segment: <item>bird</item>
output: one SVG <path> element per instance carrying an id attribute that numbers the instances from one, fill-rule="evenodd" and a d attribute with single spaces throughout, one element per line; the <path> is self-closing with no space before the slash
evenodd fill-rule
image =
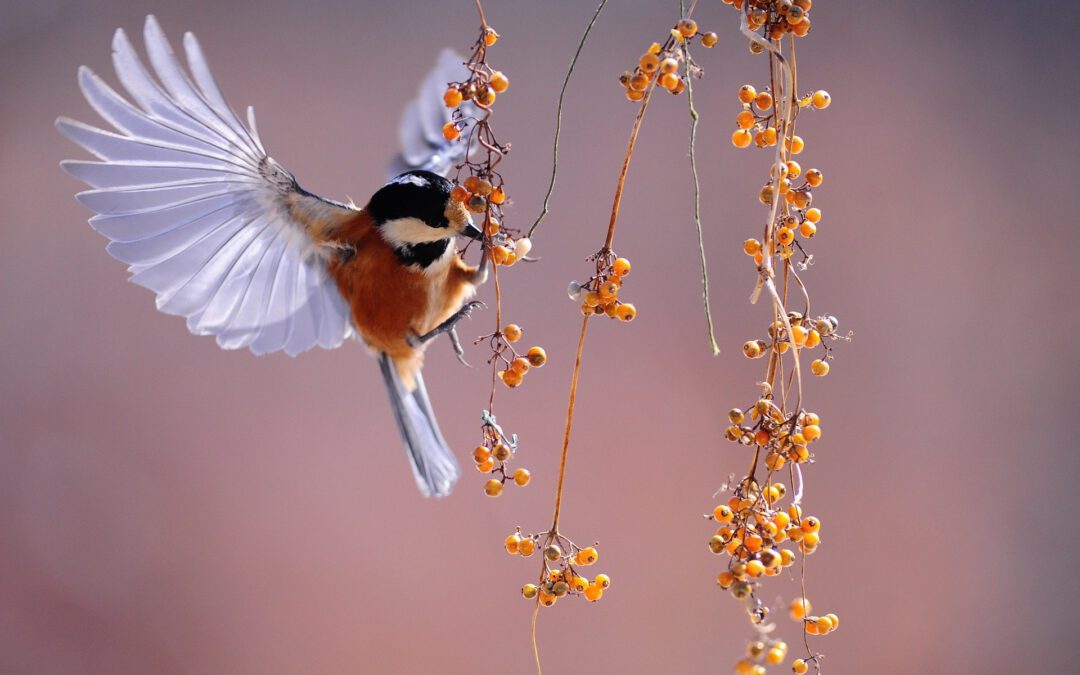
<path id="1" fill-rule="evenodd" d="M 450 114 L 440 100 L 447 82 L 466 78 L 462 59 L 449 50 L 444 51 L 401 118 L 401 154 L 392 162 L 396 174 L 362 206 L 323 198 L 302 188 L 293 175 L 266 153 L 250 106 L 246 125 L 228 104 L 193 33 L 183 35 L 188 75 L 154 15 L 144 21 L 144 42 L 152 71 L 146 68 L 123 29 L 117 29 L 112 44 L 112 62 L 127 99 L 84 65 L 78 71 L 78 83 L 88 103 L 112 129 L 102 129 L 61 116 L 55 123 L 59 131 L 96 157 L 92 160 L 64 160 L 61 168 L 90 187 L 75 198 L 96 213 L 88 223 L 108 239 L 107 252 L 129 266 L 130 281 L 154 291 L 159 311 L 185 317 L 191 333 L 214 336 L 222 349 L 248 349 L 257 355 L 283 351 L 291 357 L 317 346 L 330 350 L 359 339 L 376 357 L 418 489 L 424 496 L 448 496 L 460 475 L 459 465 L 439 429 L 421 372 L 425 350 L 434 338 L 448 333 L 460 360 L 462 352 L 453 326 L 483 304 L 473 298 L 488 276 L 486 249 L 477 265 L 468 265 L 456 248 L 456 237 L 484 240 L 465 207 L 451 198 L 452 183 L 445 176 L 468 146 L 446 142 L 440 131 Z"/>

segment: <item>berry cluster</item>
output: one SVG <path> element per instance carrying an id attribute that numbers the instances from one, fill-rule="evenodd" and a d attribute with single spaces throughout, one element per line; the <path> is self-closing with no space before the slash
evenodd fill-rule
<path id="1" fill-rule="evenodd" d="M 814 360 L 810 364 L 811 372 L 817 376 L 825 376 L 829 373 L 833 347 L 827 343 L 838 340 L 851 340 L 851 335 L 840 335 L 837 331 L 839 324 L 837 317 L 827 315 L 811 318 L 790 310 L 787 315 L 787 322 L 776 320 L 768 327 L 769 340 L 758 339 L 745 342 L 742 347 L 743 354 L 748 358 L 755 359 L 774 353 L 781 355 L 786 354 L 792 346 L 800 350 L 822 347 L 825 353 L 822 357 Z M 743 249 L 749 252 L 756 245 L 761 249 L 756 240 L 751 239 L 746 242 Z"/>
<path id="2" fill-rule="evenodd" d="M 699 33 L 697 23 L 692 19 L 684 17 L 672 31 L 664 44 L 654 42 L 640 58 L 634 69 L 623 73 L 618 80 L 624 86 L 626 98 L 634 103 L 644 99 L 650 86 L 656 85 L 676 95 L 686 90 L 690 76 L 699 76 L 699 69 L 689 57 L 686 46 L 697 37 L 705 47 L 712 48 L 719 39 L 715 32 Z M 685 66 L 684 71 L 679 70 Z"/>
<path id="3" fill-rule="evenodd" d="M 530 238 L 518 236 L 503 224 L 503 210 L 508 201 L 504 180 L 496 168 L 511 148 L 497 140 L 491 127 L 492 108 L 497 96 L 508 90 L 509 81 L 506 75 L 490 67 L 487 61 L 488 49 L 498 41 L 499 34 L 487 24 L 481 5 L 477 3 L 481 21 L 480 34 L 465 65 L 470 75 L 464 82 L 449 82 L 443 97 L 444 104 L 454 110 L 451 121 L 444 126 L 443 135 L 449 141 L 467 142 L 465 157 L 456 167 L 456 184 L 451 192 L 451 199 L 463 204 L 467 210 L 482 217 L 483 247 L 482 255 L 493 264 L 496 310 L 496 330 L 492 333 L 478 338 L 475 343 L 488 342 L 491 352 L 487 362 L 492 368 L 492 384 L 488 407 L 482 414 L 482 444 L 475 448 L 473 455 L 478 471 L 493 476 L 485 483 L 485 493 L 492 497 L 500 496 L 508 479 L 520 486 L 526 486 L 532 476 L 527 469 L 519 468 L 511 472 L 507 463 L 517 450 L 517 435 L 506 436 L 497 423 L 493 412 L 496 382 L 501 381 L 509 388 L 519 387 L 530 368 L 543 366 L 548 358 L 542 347 L 533 347 L 521 355 L 512 345 L 521 339 L 522 330 L 516 323 L 503 325 L 498 266 L 511 266 L 528 255 L 532 246 Z"/>
<path id="4" fill-rule="evenodd" d="M 615 257 L 614 253 L 607 251 L 593 256 L 597 263 L 597 273 L 584 283 L 573 281 L 569 284 L 568 294 L 571 299 L 581 303 L 580 308 L 584 316 L 605 314 L 610 318 L 630 322 L 637 316 L 636 308 L 632 303 L 622 302 L 618 297 L 625 278 L 631 272 L 631 265 L 628 259 Z"/>
<path id="5" fill-rule="evenodd" d="M 539 584 L 526 584 L 521 591 L 525 599 L 537 599 L 540 605 L 550 608 L 560 597 L 579 595 L 591 602 L 597 602 L 612 582 L 607 574 L 598 574 L 591 581 L 580 573 L 582 568 L 595 564 L 598 559 L 597 545 L 581 548 L 561 535 L 546 533 L 534 535 L 523 535 L 519 530 L 505 540 L 505 548 L 511 555 L 531 556 L 544 538 L 547 542 L 543 549 L 543 571 Z"/>
<path id="6" fill-rule="evenodd" d="M 812 26 L 809 14 L 814 0 L 723 0 L 724 4 L 732 5 L 736 9 L 744 12 L 750 30 L 759 30 L 772 41 L 778 41 L 788 34 L 794 37 L 805 37 L 810 31 Z M 752 43 L 751 51 L 757 55 L 766 50 L 759 43 Z"/>
<path id="7" fill-rule="evenodd" d="M 737 92 L 740 107 L 731 141 L 736 148 L 756 147 L 770 149 L 768 179 L 756 196 L 768 212 L 762 237 L 745 240 L 743 250 L 754 262 L 758 279 L 752 302 L 765 290 L 772 304 L 767 339 L 752 339 L 741 347 L 745 357 L 766 361 L 761 394 L 750 407 L 730 410 L 725 438 L 753 450 L 749 472 L 731 488 L 730 498 L 707 516 L 720 525 L 708 543 L 713 552 L 727 557 L 726 567 L 717 577 L 718 585 L 746 604 L 761 637 L 773 627 L 765 624 L 770 609 L 758 598 L 764 578 L 777 575 L 800 562 L 798 575 L 805 584 L 805 559 L 816 551 L 821 541 L 821 520 L 803 514 L 803 467 L 815 460 L 811 447 L 822 437 L 821 418 L 804 407 L 802 351 L 821 348 L 825 354 L 809 362 L 810 373 L 822 377 L 829 372 L 834 342 L 852 338 L 838 333 L 839 322 L 834 316 L 810 314 L 810 294 L 799 275 L 813 261 L 804 244 L 816 235 L 823 213 L 814 204 L 814 190 L 823 185 L 823 173 L 814 167 L 805 170 L 795 158 L 807 148 L 804 139 L 794 132 L 801 110 L 829 108 L 832 98 L 824 89 L 798 96 L 794 52 L 796 39 L 809 33 L 811 0 L 723 0 L 740 11 L 741 33 L 750 40 L 750 52 L 768 55 L 768 87 L 743 84 Z M 809 616 L 810 603 L 800 596 L 790 606 L 789 615 L 801 624 L 807 655 L 792 662 L 796 674 L 820 669 L 820 655 L 811 652 L 806 636 L 830 633 L 838 623 L 837 615 Z M 765 638 L 751 642 L 749 656 L 736 663 L 736 672 L 760 675 L 786 659 L 786 650 Z M 789 291 L 794 291 L 803 305 L 802 312 L 789 310 Z M 780 476 L 786 476 L 793 493 L 790 497 Z"/>

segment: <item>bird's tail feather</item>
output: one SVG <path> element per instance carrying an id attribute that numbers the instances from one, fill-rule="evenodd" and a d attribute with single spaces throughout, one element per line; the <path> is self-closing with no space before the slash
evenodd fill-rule
<path id="1" fill-rule="evenodd" d="M 459 465 L 445 442 L 435 419 L 422 377 L 418 372 L 415 376 L 415 387 L 411 392 L 405 387 L 392 359 L 385 352 L 378 357 L 392 408 L 419 489 L 426 496 L 443 497 L 449 494 L 460 475 Z"/>

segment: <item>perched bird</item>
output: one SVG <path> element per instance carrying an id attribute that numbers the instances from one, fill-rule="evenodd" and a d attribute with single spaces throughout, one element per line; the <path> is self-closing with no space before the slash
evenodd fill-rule
<path id="1" fill-rule="evenodd" d="M 183 37 L 190 77 L 180 65 L 156 19 L 146 19 L 144 36 L 148 57 L 158 81 L 153 80 L 121 28 L 112 40 L 115 71 L 132 102 L 126 100 L 86 67 L 79 69 L 79 84 L 89 104 L 115 131 L 104 130 L 62 117 L 57 128 L 100 161 L 62 161 L 64 170 L 91 186 L 76 198 L 98 214 L 89 219 L 92 227 L 110 239 L 107 252 L 128 265 L 132 281 L 156 292 L 158 310 L 185 317 L 191 333 L 215 336 L 220 347 L 264 354 L 281 350 L 293 356 L 316 346 L 334 349 L 353 336 L 363 341 L 378 357 L 395 418 L 421 492 L 432 497 L 449 495 L 460 470 L 436 423 L 421 373 L 425 348 L 434 337 L 449 332 L 461 357 L 453 325 L 481 303 L 469 301 L 486 278 L 486 254 L 478 266 L 465 265 L 455 246 L 455 236 L 483 239 L 463 205 L 450 199 L 452 184 L 443 176 L 465 149 L 448 145 L 439 132 L 449 115 L 440 98 L 447 81 L 463 78 L 464 65 L 446 51 L 402 119 L 402 155 L 396 162 L 405 171 L 377 190 L 363 208 L 318 197 L 300 187 L 292 175 L 267 154 L 257 132 L 252 108 L 248 108 L 246 126 L 231 109 L 215 82 L 199 44 L 190 32 Z"/>

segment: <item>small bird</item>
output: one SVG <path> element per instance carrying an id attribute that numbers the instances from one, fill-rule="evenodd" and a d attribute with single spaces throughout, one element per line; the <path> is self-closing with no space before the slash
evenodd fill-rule
<path id="1" fill-rule="evenodd" d="M 224 349 L 248 348 L 259 355 L 282 350 L 294 356 L 313 347 L 336 348 L 350 338 L 359 338 L 377 355 L 394 416 L 421 493 L 438 497 L 448 495 L 461 472 L 439 429 L 421 375 L 425 349 L 434 337 L 448 333 L 460 360 L 462 351 L 453 326 L 482 303 L 470 300 L 488 275 L 486 250 L 477 266 L 466 265 L 456 248 L 455 236 L 484 239 L 464 206 L 450 198 L 452 183 L 443 176 L 464 152 L 463 144 L 449 145 L 439 131 L 450 116 L 440 99 L 447 82 L 464 78 L 462 61 L 447 50 L 402 120 L 402 154 L 395 163 L 405 170 L 376 191 L 363 208 L 322 198 L 301 188 L 294 176 L 266 153 L 249 106 L 245 126 L 225 101 L 194 34 L 183 36 L 190 77 L 182 68 L 155 17 L 147 17 L 144 34 L 147 53 L 158 82 L 152 78 L 121 28 L 113 39 L 113 64 L 131 103 L 84 66 L 78 72 L 80 87 L 90 105 L 116 131 L 108 131 L 60 117 L 57 128 L 100 161 L 67 160 L 61 167 L 91 187 L 76 198 L 97 213 L 88 223 L 110 240 L 107 252 L 128 265 L 132 281 L 155 292 L 158 310 L 185 317 L 191 333 L 214 336 Z"/>

